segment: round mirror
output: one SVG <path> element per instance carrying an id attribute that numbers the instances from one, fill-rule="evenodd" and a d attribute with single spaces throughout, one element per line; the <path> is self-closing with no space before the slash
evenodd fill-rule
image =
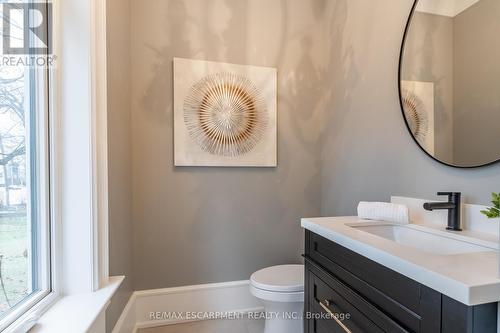
<path id="1" fill-rule="evenodd" d="M 406 30 L 401 52 L 400 67 L 400 93 L 401 105 L 408 129 L 417 143 L 428 155 L 447 165 L 466 168 L 482 166 L 500 161 L 500 37 L 500 0 L 418 0 L 413 7 Z"/>

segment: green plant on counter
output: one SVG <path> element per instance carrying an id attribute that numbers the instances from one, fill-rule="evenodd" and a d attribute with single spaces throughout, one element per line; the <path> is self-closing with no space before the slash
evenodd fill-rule
<path id="1" fill-rule="evenodd" d="M 482 210 L 481 213 L 492 219 L 495 218 L 499 218 L 500 216 L 500 193 L 492 193 L 492 202 L 493 206 L 486 210 Z"/>

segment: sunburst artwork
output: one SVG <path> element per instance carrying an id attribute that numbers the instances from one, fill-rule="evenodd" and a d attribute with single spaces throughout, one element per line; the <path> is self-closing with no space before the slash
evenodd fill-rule
<path id="1" fill-rule="evenodd" d="M 174 98 L 175 166 L 239 166 L 272 167 L 277 166 L 276 91 L 276 69 L 272 68 L 248 66 L 174 58 Z"/>
<path id="2" fill-rule="evenodd" d="M 420 145 L 430 154 L 434 154 L 434 83 L 430 82 L 408 81 L 402 81 L 401 90 L 401 97 L 406 120 L 411 132 Z"/>
<path id="3" fill-rule="evenodd" d="M 407 120 L 411 131 L 418 141 L 422 143 L 425 142 L 426 137 L 428 134 L 429 125 L 428 127 L 428 116 L 425 110 L 424 105 L 421 99 L 416 95 L 412 92 L 405 89 L 403 89 L 403 102 L 405 114 Z"/>

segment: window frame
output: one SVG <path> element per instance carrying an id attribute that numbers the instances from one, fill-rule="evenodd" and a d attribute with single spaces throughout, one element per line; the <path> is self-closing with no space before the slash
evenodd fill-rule
<path id="1" fill-rule="evenodd" d="M 41 268 L 32 267 L 32 270 L 41 270 L 37 277 L 41 286 L 41 290 L 35 292 L 15 306 L 13 310 L 0 320 L 0 331 L 5 333 L 26 331 L 35 325 L 40 316 L 59 299 L 61 292 L 59 285 L 60 277 L 59 263 L 60 247 L 59 233 L 60 225 L 59 189 L 60 187 L 58 138 L 59 134 L 59 116 L 57 107 L 57 80 L 58 74 L 56 68 L 36 68 L 26 69 L 30 94 L 29 105 L 30 120 L 34 112 L 42 115 L 35 118 L 36 131 L 30 130 L 30 135 L 35 133 L 36 141 L 36 149 L 30 149 L 30 154 L 26 164 L 31 164 L 33 159 L 38 160 L 43 160 L 43 163 L 38 163 L 36 173 L 39 177 L 36 182 L 40 188 L 36 190 L 36 198 L 40 201 L 35 204 L 39 210 L 36 214 L 39 220 L 38 224 L 44 226 L 37 230 L 37 238 L 41 239 L 38 247 L 42 253 L 36 253 L 41 258 L 37 263 Z M 58 49 L 54 35 L 56 31 L 57 6 L 53 2 L 47 0 L 47 4 L 52 3 L 53 8 L 52 23 L 52 34 L 54 51 Z M 28 219 L 33 220 L 33 213 L 28 210 Z M 31 137 L 27 136 L 26 141 L 28 146 L 28 140 L 31 141 Z M 31 189 L 30 197 L 34 197 Z M 32 164 L 27 170 L 32 170 Z"/>
<path id="2" fill-rule="evenodd" d="M 50 158 L 51 208 L 51 229 L 52 292 L 1 333 L 17 333 L 21 330 L 26 331 L 39 320 L 43 325 L 33 327 L 33 332 L 53 332 L 53 326 L 59 329 L 63 326 L 74 329 L 76 323 L 71 321 L 72 309 L 64 308 L 68 304 L 79 304 L 82 297 L 102 302 L 102 292 L 111 297 L 125 277 L 109 278 L 108 225 L 107 188 L 108 184 L 107 153 L 106 10 L 106 0 L 49 0 L 52 4 L 52 31 L 53 53 L 58 56 L 56 66 L 49 72 L 51 93 L 49 99 L 51 134 L 50 140 L 51 154 Z M 69 319 L 63 316 L 69 312 Z"/>

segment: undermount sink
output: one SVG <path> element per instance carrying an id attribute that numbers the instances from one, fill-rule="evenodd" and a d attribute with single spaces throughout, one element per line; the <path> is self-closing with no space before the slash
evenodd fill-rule
<path id="1" fill-rule="evenodd" d="M 395 242 L 401 245 L 412 247 L 420 251 L 442 255 L 450 255 L 481 252 L 490 251 L 494 251 L 495 249 L 463 241 L 416 229 L 410 226 L 388 225 L 373 225 L 369 226 L 349 226 L 352 228 L 384 238 Z"/>

